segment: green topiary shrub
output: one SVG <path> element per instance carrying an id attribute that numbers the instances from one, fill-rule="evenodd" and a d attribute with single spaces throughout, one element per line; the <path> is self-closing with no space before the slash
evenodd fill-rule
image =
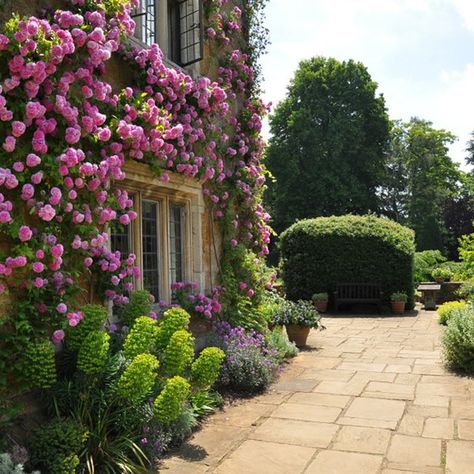
<path id="1" fill-rule="evenodd" d="M 144 290 L 138 290 L 132 292 L 130 296 L 129 303 L 124 306 L 123 310 L 120 315 L 123 321 L 127 326 L 131 327 L 134 323 L 136 319 L 142 316 L 147 316 L 152 310 L 152 303 L 153 297 L 148 291 Z"/>
<path id="2" fill-rule="evenodd" d="M 68 347 L 75 351 L 78 351 L 86 337 L 93 331 L 98 331 L 102 329 L 108 317 L 108 311 L 104 306 L 98 305 L 86 305 L 83 310 L 83 317 L 75 327 L 68 327 L 66 340 Z"/>
<path id="3" fill-rule="evenodd" d="M 104 368 L 107 358 L 110 345 L 110 335 L 102 331 L 94 331 L 89 333 L 83 342 L 79 350 L 78 356 L 77 367 L 83 372 L 88 375 L 95 375 L 101 372 Z"/>
<path id="4" fill-rule="evenodd" d="M 193 362 L 191 370 L 192 381 L 195 386 L 202 389 L 212 387 L 218 378 L 225 355 L 224 351 L 215 347 L 206 347 L 201 353 L 197 359 Z"/>
<path id="5" fill-rule="evenodd" d="M 50 474 L 75 474 L 79 461 L 77 454 L 85 444 L 88 434 L 78 423 L 71 419 L 65 420 L 56 420 L 41 428 L 36 431 L 33 437 L 31 445 L 31 464 Z"/>
<path id="6" fill-rule="evenodd" d="M 32 342 L 28 344 L 24 357 L 24 372 L 25 378 L 31 387 L 50 388 L 56 381 L 55 350 L 54 345 L 49 341 L 41 341 L 37 342 Z"/>
<path id="7" fill-rule="evenodd" d="M 159 350 L 163 350 L 167 347 L 172 336 L 177 331 L 183 329 L 187 329 L 190 319 L 189 313 L 182 308 L 174 307 L 165 312 L 159 326 L 160 330 L 157 339 L 157 346 Z"/>
<path id="8" fill-rule="evenodd" d="M 185 370 L 191 365 L 194 357 L 194 338 L 187 330 L 183 329 L 177 331 L 172 335 L 164 352 L 163 363 L 163 369 L 168 376 L 182 375 Z"/>
<path id="9" fill-rule="evenodd" d="M 474 312 L 472 308 L 468 307 L 467 308 L 454 311 L 449 320 L 442 340 L 445 360 L 448 366 L 452 369 L 464 372 L 470 374 L 474 372 Z"/>
<path id="10" fill-rule="evenodd" d="M 333 292 L 337 284 L 355 282 L 380 284 L 387 299 L 394 291 L 405 291 L 408 296 L 408 307 L 414 306 L 413 259 L 415 250 L 414 235 L 413 231 L 390 220 L 373 216 L 358 216 L 348 215 L 344 216 L 311 219 L 299 221 L 283 232 L 280 239 L 283 269 L 283 278 L 287 296 L 293 300 L 310 300 L 314 293 Z"/>
<path id="11" fill-rule="evenodd" d="M 125 370 L 118 380 L 116 388 L 118 395 L 135 404 L 143 400 L 150 392 L 154 385 L 157 376 L 156 371 L 160 363 L 154 355 L 144 353 L 136 356 Z"/>
<path id="12" fill-rule="evenodd" d="M 190 385 L 187 380 L 180 376 L 176 376 L 168 380 L 164 388 L 154 402 L 154 412 L 157 419 L 161 422 L 167 424 L 177 420 L 181 413 L 182 413 L 184 404 L 190 392 Z"/>
<path id="13" fill-rule="evenodd" d="M 130 360 L 142 353 L 153 352 L 155 349 L 159 332 L 157 321 L 147 316 L 142 316 L 137 318 L 126 338 L 123 345 L 123 353 L 125 357 Z"/>

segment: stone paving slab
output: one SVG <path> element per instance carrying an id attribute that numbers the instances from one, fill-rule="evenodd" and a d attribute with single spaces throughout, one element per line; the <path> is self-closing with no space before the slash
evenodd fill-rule
<path id="1" fill-rule="evenodd" d="M 443 365 L 440 350 L 440 336 L 443 329 L 437 322 L 438 314 L 419 310 L 403 317 L 381 316 L 327 316 L 324 320 L 326 331 L 311 331 L 308 348 L 289 363 L 279 379 L 267 393 L 239 403 L 210 417 L 201 429 L 176 453 L 163 462 L 160 471 L 179 474 L 198 474 L 205 473 L 228 474 L 464 474 L 474 473 L 474 380 L 449 373 Z"/>

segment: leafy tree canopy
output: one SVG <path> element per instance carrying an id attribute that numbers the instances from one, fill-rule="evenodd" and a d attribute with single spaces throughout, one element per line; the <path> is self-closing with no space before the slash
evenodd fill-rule
<path id="1" fill-rule="evenodd" d="M 377 93 L 377 83 L 373 81 L 364 65 L 354 61 L 340 62 L 331 58 L 316 57 L 302 62 L 289 86 L 287 96 L 276 108 L 270 120 L 271 134 L 266 160 L 267 167 L 276 180 L 268 186 L 267 197 L 274 220 L 275 230 L 281 231 L 298 219 L 319 216 L 340 215 L 348 213 L 364 214 L 379 209 L 379 197 L 377 191 L 385 172 L 385 158 L 389 137 L 390 125 L 383 96 Z"/>
<path id="2" fill-rule="evenodd" d="M 455 136 L 450 132 L 433 128 L 433 123 L 413 117 L 409 123 L 395 122 L 391 132 L 391 142 L 384 183 L 380 189 L 380 197 L 383 205 L 381 212 L 393 219 L 414 229 L 416 233 L 416 241 L 418 250 L 429 250 L 434 249 L 445 250 L 445 243 L 449 237 L 443 215 L 445 204 L 456 196 L 459 191 L 462 174 L 448 154 L 450 145 L 454 142 Z"/>

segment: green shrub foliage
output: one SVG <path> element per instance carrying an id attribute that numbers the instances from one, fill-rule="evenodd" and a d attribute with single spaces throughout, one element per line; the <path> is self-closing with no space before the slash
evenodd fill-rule
<path id="1" fill-rule="evenodd" d="M 451 314 L 447 324 L 447 328 L 444 333 L 442 341 L 443 345 L 445 359 L 447 364 L 450 368 L 471 374 L 474 373 L 474 310 L 469 307 L 465 309 L 459 309 Z"/>
<path id="2" fill-rule="evenodd" d="M 125 324 L 130 327 L 133 325 L 136 319 L 142 316 L 147 316 L 152 310 L 152 297 L 148 291 L 144 290 L 139 290 L 131 292 L 129 303 L 125 305 L 121 317 Z"/>
<path id="3" fill-rule="evenodd" d="M 219 376 L 222 364 L 226 354 L 221 349 L 214 347 L 206 347 L 201 353 L 197 359 L 193 362 L 191 370 L 192 380 L 195 385 L 200 388 L 208 388 L 213 386 Z"/>
<path id="4" fill-rule="evenodd" d="M 138 355 L 142 353 L 153 352 L 156 346 L 157 338 L 159 331 L 157 323 L 155 320 L 147 316 L 142 316 L 137 318 L 126 338 L 123 347 L 123 351 L 125 358 L 131 360 Z"/>
<path id="5" fill-rule="evenodd" d="M 159 350 L 163 350 L 167 347 L 172 336 L 176 331 L 187 328 L 189 324 L 190 316 L 188 312 L 182 308 L 174 307 L 165 312 L 160 323 L 160 330 L 157 339 L 157 346 Z"/>
<path id="6" fill-rule="evenodd" d="M 104 368 L 107 358 L 110 345 L 110 336 L 103 331 L 93 331 L 86 337 L 79 350 L 78 356 L 77 367 L 83 372 L 88 375 L 95 375 L 100 373 Z"/>
<path id="7" fill-rule="evenodd" d="M 187 380 L 180 376 L 176 376 L 168 380 L 163 390 L 154 401 L 154 410 L 156 418 L 163 423 L 170 423 L 178 419 L 182 412 L 184 404 L 190 392 L 190 385 Z"/>
<path id="8" fill-rule="evenodd" d="M 107 307 L 99 305 L 86 305 L 83 310 L 83 318 L 76 327 L 68 327 L 66 340 L 68 347 L 77 352 L 86 338 L 92 331 L 98 331 L 102 329 L 108 317 Z"/>
<path id="9" fill-rule="evenodd" d="M 136 356 L 122 374 L 117 383 L 117 391 L 118 395 L 135 404 L 143 400 L 149 394 L 155 383 L 157 375 L 156 370 L 159 365 L 157 358 L 153 355 L 145 353 Z"/>
<path id="10" fill-rule="evenodd" d="M 40 468 L 43 472 L 51 474 L 72 474 L 76 473 L 76 468 L 79 464 L 79 459 L 77 454 L 85 444 L 88 434 L 81 426 L 72 419 L 62 420 L 59 419 L 52 422 L 36 431 L 33 437 L 31 447 L 31 463 L 36 467 Z"/>
<path id="11" fill-rule="evenodd" d="M 182 375 L 185 370 L 191 365 L 194 357 L 194 338 L 187 330 L 182 329 L 175 332 L 171 337 L 164 353 L 163 362 L 163 366 L 165 373 L 169 376 Z"/>
<path id="12" fill-rule="evenodd" d="M 41 341 L 39 342 L 33 342 L 28 345 L 24 357 L 25 365 L 24 369 L 25 379 L 31 387 L 50 388 L 56 381 L 55 350 L 54 345 L 49 341 Z"/>
<path id="13" fill-rule="evenodd" d="M 267 344 L 269 349 L 274 351 L 276 360 L 280 363 L 287 359 L 294 357 L 298 354 L 299 351 L 295 343 L 289 341 L 286 331 L 282 331 L 281 328 L 274 328 L 266 337 Z"/>
<path id="14" fill-rule="evenodd" d="M 413 260 L 415 248 L 413 231 L 387 219 L 371 216 L 358 216 L 348 215 L 342 216 L 302 220 L 293 225 L 282 234 L 280 239 L 283 268 L 283 277 L 287 296 L 293 300 L 303 299 L 309 301 L 314 293 L 333 292 L 338 283 L 373 283 L 380 284 L 387 300 L 391 294 L 397 291 L 407 292 L 409 308 L 414 306 Z"/>

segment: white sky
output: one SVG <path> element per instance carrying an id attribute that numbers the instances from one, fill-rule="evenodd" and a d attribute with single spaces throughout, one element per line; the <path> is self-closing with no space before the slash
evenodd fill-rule
<path id="1" fill-rule="evenodd" d="M 266 25 L 270 30 L 271 45 L 262 60 L 264 79 L 264 99 L 276 105 L 285 95 L 287 86 L 301 60 L 320 55 L 342 60 L 353 59 L 364 64 L 384 95 L 391 119 L 409 120 L 413 115 L 432 121 L 435 127 L 449 130 L 459 138 L 451 150 L 451 157 L 460 163 L 464 160 L 466 143 L 474 127 L 474 0 L 268 0 Z M 268 138 L 268 125 L 263 131 Z"/>

